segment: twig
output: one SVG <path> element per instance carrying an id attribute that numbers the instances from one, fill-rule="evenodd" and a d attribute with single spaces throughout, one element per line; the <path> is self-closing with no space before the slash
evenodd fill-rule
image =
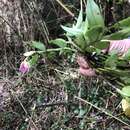
<path id="1" fill-rule="evenodd" d="M 96 109 L 102 112 L 108 116 L 115 119 L 116 120 L 128 126 L 129 128 L 130 126 L 130 125 L 120 119 L 109 113 L 104 109 L 102 109 L 96 106 L 90 102 L 88 102 L 88 101 L 76 96 L 75 95 L 75 99 L 77 99 L 85 103 L 90 105 Z"/>
<path id="2" fill-rule="evenodd" d="M 63 7 L 64 10 L 73 17 L 74 17 L 74 14 L 63 4 L 60 0 L 56 0 L 57 4 L 58 2 L 60 6 Z"/>
<path id="3" fill-rule="evenodd" d="M 44 104 L 36 105 L 36 108 L 42 107 L 46 107 L 59 106 L 61 105 L 66 106 L 71 105 L 75 105 L 77 104 L 70 101 L 70 102 L 63 101 L 65 102 L 60 102 L 50 103 Z"/>

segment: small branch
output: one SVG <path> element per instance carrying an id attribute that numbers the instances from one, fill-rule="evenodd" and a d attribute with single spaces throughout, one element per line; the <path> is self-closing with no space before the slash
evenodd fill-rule
<path id="1" fill-rule="evenodd" d="M 57 2 L 57 4 L 58 2 L 60 6 L 69 14 L 73 17 L 74 17 L 74 14 L 63 4 L 60 0 L 56 0 Z"/>
<path id="2" fill-rule="evenodd" d="M 108 116 L 115 119 L 116 120 L 122 123 L 123 124 L 128 126 L 129 128 L 130 126 L 130 125 L 120 119 L 109 113 L 104 109 L 102 109 L 98 107 L 90 102 L 88 102 L 88 101 L 76 96 L 75 95 L 75 99 L 77 99 L 85 103 L 90 105 L 96 109 L 102 112 Z"/>
<path id="3" fill-rule="evenodd" d="M 75 105 L 77 104 L 72 102 L 67 102 L 63 101 L 65 102 L 60 102 L 50 103 L 44 104 L 36 105 L 36 108 L 43 107 L 48 107 L 59 106 L 64 105 L 62 106 Z"/>

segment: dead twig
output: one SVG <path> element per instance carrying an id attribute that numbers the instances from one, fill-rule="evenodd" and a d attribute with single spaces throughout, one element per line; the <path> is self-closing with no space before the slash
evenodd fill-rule
<path id="1" fill-rule="evenodd" d="M 74 17 L 74 14 L 63 4 L 60 0 L 56 0 L 57 4 L 58 2 L 59 4 L 67 13 L 73 17 Z"/>
<path id="2" fill-rule="evenodd" d="M 60 102 L 50 103 L 44 104 L 36 105 L 36 108 L 43 107 L 48 107 L 59 106 L 64 105 L 62 106 L 74 105 L 78 105 L 76 103 L 69 101 L 71 102 L 62 101 L 64 102 Z"/>
<path id="3" fill-rule="evenodd" d="M 79 97 L 75 96 L 75 99 L 77 99 L 85 103 L 90 105 L 96 109 L 100 111 L 110 117 L 115 119 L 116 120 L 129 127 L 130 127 L 130 125 L 120 119 L 113 115 L 109 113 L 104 109 L 98 107 L 90 102 Z"/>

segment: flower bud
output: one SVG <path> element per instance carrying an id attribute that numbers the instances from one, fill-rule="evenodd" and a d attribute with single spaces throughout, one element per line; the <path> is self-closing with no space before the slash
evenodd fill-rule
<path id="1" fill-rule="evenodd" d="M 29 72 L 30 66 L 30 65 L 26 60 L 22 62 L 20 66 L 19 71 L 24 74 Z"/>

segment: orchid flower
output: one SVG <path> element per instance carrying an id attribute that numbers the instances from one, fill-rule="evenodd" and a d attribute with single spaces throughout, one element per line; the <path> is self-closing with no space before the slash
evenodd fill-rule
<path id="1" fill-rule="evenodd" d="M 80 74 L 84 75 L 85 76 L 91 76 L 89 77 L 93 76 L 96 76 L 95 71 L 95 70 L 90 67 L 88 63 L 82 56 L 78 56 L 77 58 L 77 62 L 79 65 L 80 66 L 79 69 Z"/>
<path id="2" fill-rule="evenodd" d="M 19 71 L 24 74 L 29 72 L 30 66 L 29 61 L 28 63 L 25 59 L 20 65 Z"/>
<path id="3" fill-rule="evenodd" d="M 110 40 L 110 44 L 109 47 L 101 51 L 105 53 L 106 52 L 108 52 L 108 54 L 112 53 L 114 50 L 118 55 L 119 56 L 125 56 L 130 48 L 130 39 L 128 38 L 129 39 L 117 40 Z M 96 76 L 95 70 L 90 67 L 88 63 L 83 57 L 79 56 L 78 55 L 77 62 L 79 65 L 80 66 L 79 69 L 80 74 L 84 75 L 85 76 Z"/>

